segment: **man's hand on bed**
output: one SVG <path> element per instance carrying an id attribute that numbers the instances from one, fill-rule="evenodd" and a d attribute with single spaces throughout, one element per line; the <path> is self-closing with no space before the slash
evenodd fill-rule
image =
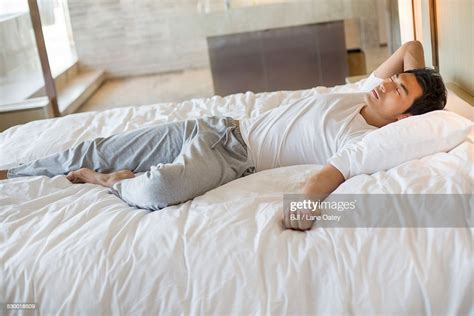
<path id="1" fill-rule="evenodd" d="M 345 181 L 345 180 L 342 174 L 338 169 L 328 163 L 319 171 L 308 178 L 304 187 L 304 195 L 309 199 L 314 201 L 319 200 L 323 200 L 336 189 L 341 184 Z M 288 209 L 283 209 L 283 228 L 288 229 L 300 230 L 302 231 L 311 229 L 314 222 L 314 215 L 319 215 L 316 210 L 300 210 L 292 211 Z"/>
<path id="2" fill-rule="evenodd" d="M 285 229 L 289 229 L 302 231 L 309 230 L 312 228 L 314 221 L 313 216 L 320 215 L 319 210 L 303 209 L 289 210 L 291 209 L 283 209 L 283 226 Z M 313 198 L 310 200 L 315 201 L 315 199 Z"/>

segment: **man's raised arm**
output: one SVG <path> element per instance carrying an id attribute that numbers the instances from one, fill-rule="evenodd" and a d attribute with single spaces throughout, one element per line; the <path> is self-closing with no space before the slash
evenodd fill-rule
<path id="1" fill-rule="evenodd" d="M 304 195 L 310 199 L 314 199 L 323 200 L 337 188 L 341 184 L 345 181 L 343 174 L 336 168 L 330 164 L 327 164 L 319 171 L 309 177 L 304 186 Z M 284 209 L 283 212 L 283 226 L 288 229 L 303 230 L 308 230 L 312 227 L 314 220 L 309 220 L 305 219 L 295 220 L 290 220 L 290 210 Z M 300 216 L 300 218 L 304 217 L 306 216 Z"/>
<path id="2" fill-rule="evenodd" d="M 383 63 L 375 70 L 374 75 L 378 78 L 384 79 L 405 71 L 413 69 L 425 68 L 424 52 L 422 44 L 418 41 L 411 41 L 404 44 L 393 54 Z"/>

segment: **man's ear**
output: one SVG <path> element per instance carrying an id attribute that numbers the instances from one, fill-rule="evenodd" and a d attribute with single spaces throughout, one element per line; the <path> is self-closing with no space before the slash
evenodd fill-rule
<path id="1" fill-rule="evenodd" d="M 411 116 L 413 115 L 409 113 L 405 113 L 403 114 L 398 115 L 397 120 L 397 121 Z"/>

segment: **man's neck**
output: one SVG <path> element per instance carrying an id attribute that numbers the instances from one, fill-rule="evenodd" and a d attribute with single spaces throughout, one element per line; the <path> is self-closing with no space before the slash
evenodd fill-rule
<path id="1" fill-rule="evenodd" d="M 379 119 L 378 117 L 371 112 L 367 106 L 368 105 L 364 105 L 360 111 L 360 113 L 364 119 L 369 125 L 379 128 L 391 123 L 384 120 Z"/>

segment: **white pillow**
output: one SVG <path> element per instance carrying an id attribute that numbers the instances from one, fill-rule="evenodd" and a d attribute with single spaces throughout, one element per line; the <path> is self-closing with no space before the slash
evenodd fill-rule
<path id="1" fill-rule="evenodd" d="M 407 161 L 420 158 L 435 153 L 448 151 L 464 141 L 473 127 L 473 122 L 455 113 L 443 110 L 439 110 L 420 115 L 412 116 L 390 124 L 369 133 L 358 142 L 346 147 L 330 158 L 328 162 L 339 170 L 343 175 L 347 179 L 359 174 L 370 174 L 380 171 L 389 169 Z"/>

